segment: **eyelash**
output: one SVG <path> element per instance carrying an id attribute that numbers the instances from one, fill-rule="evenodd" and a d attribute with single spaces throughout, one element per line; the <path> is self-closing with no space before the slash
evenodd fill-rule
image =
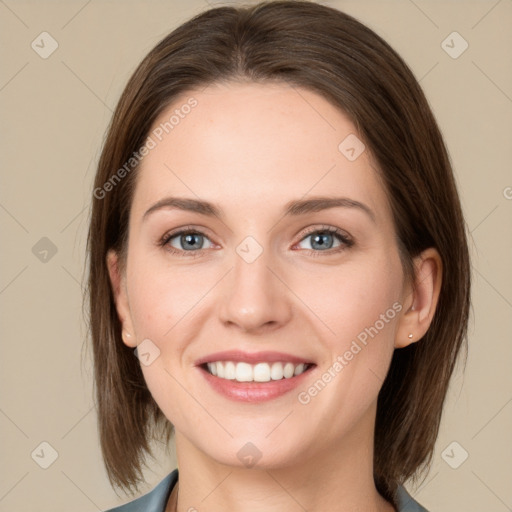
<path id="1" fill-rule="evenodd" d="M 312 257 L 317 257 L 323 255 L 329 255 L 336 254 L 353 246 L 354 242 L 345 232 L 337 228 L 327 226 L 325 227 L 312 229 L 302 233 L 298 244 L 308 237 L 314 234 L 324 234 L 326 233 L 334 235 L 342 243 L 339 247 L 322 251 L 311 249 L 304 249 L 310 253 Z M 179 255 L 184 255 L 193 258 L 200 256 L 205 249 L 186 251 L 177 249 L 169 245 L 170 240 L 178 236 L 192 234 L 201 235 L 208 239 L 207 235 L 191 227 L 186 227 L 174 232 L 166 233 L 157 244 L 172 254 Z"/>

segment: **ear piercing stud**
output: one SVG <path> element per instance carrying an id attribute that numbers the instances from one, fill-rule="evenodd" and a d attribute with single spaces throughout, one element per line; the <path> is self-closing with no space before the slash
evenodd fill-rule
<path id="1" fill-rule="evenodd" d="M 413 334 L 411 332 L 408 336 L 409 339 L 412 339 L 413 338 Z"/>

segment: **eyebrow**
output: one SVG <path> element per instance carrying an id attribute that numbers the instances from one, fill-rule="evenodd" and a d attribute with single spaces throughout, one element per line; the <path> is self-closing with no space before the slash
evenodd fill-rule
<path id="1" fill-rule="evenodd" d="M 357 209 L 367 214 L 374 223 L 376 223 L 376 217 L 373 211 L 365 204 L 359 201 L 344 197 L 313 197 L 313 198 L 302 200 L 294 200 L 287 203 L 284 208 L 284 216 L 296 216 L 303 215 L 307 213 L 317 212 L 336 207 L 351 208 Z M 202 215 L 223 219 L 224 216 L 222 210 L 211 202 L 189 198 L 175 197 L 165 197 L 154 204 L 143 214 L 143 222 L 151 214 L 162 209 L 176 209 L 198 213 Z"/>

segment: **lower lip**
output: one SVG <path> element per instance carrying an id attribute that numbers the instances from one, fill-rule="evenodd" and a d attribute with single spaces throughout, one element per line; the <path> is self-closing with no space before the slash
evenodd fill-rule
<path id="1" fill-rule="evenodd" d="M 230 380 L 217 377 L 211 374 L 202 367 L 198 367 L 206 380 L 212 387 L 216 391 L 229 399 L 241 402 L 262 402 L 274 399 L 283 395 L 299 386 L 308 376 L 315 367 L 314 365 L 300 375 L 289 378 L 266 382 L 239 382 L 235 380 Z"/>

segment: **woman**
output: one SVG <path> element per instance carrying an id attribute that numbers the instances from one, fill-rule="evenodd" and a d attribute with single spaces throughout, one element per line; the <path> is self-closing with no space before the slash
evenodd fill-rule
<path id="1" fill-rule="evenodd" d="M 424 511 L 402 485 L 429 469 L 450 377 L 466 338 L 470 285 L 466 229 L 447 151 L 423 92 L 406 64 L 380 37 L 350 16 L 329 7 L 301 1 L 277 1 L 244 8 L 213 8 L 178 27 L 147 55 L 127 84 L 114 114 L 97 169 L 88 242 L 90 319 L 102 453 L 111 483 L 125 489 L 137 488 L 150 439 L 175 437 L 178 467 L 148 494 L 115 511 L 349 511 Z"/>

